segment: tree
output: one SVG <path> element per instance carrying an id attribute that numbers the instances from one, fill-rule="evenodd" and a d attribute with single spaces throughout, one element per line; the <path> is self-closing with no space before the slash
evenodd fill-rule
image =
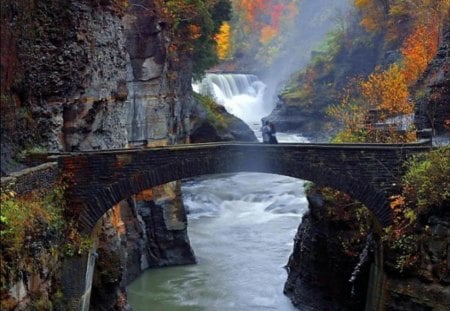
<path id="1" fill-rule="evenodd" d="M 375 72 L 370 75 L 366 81 L 361 83 L 361 89 L 363 100 L 366 100 L 371 108 L 380 110 L 386 112 L 385 117 L 393 116 L 401 114 L 408 114 L 413 112 L 413 105 L 408 99 L 409 94 L 406 79 L 400 66 L 396 64 L 392 64 L 387 70 L 383 71 L 378 68 Z"/>
<path id="2" fill-rule="evenodd" d="M 172 41 L 170 51 L 174 53 L 181 51 L 187 54 L 193 60 L 193 74 L 195 79 L 200 79 L 206 69 L 210 68 L 218 62 L 215 37 L 216 33 L 220 30 L 220 26 L 224 20 L 229 20 L 231 4 L 229 0 L 170 0 L 166 1 L 160 0 L 160 4 L 167 20 L 171 26 L 171 31 Z"/>
<path id="3" fill-rule="evenodd" d="M 215 39 L 217 43 L 217 54 L 220 60 L 221 59 L 225 59 L 229 56 L 230 52 L 231 27 L 229 23 L 227 22 L 223 22 L 218 34 L 216 34 Z"/>
<path id="4" fill-rule="evenodd" d="M 409 35 L 403 44 L 401 50 L 403 57 L 403 73 L 408 84 L 410 85 L 414 83 L 426 69 L 429 63 L 436 53 L 438 48 L 438 24 L 433 24 L 428 26 L 420 26 L 415 29 L 413 33 Z"/>

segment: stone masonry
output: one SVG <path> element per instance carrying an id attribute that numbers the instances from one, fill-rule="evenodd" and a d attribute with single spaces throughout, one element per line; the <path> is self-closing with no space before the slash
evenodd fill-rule
<path id="1" fill-rule="evenodd" d="M 183 145 L 150 148 L 117 150 L 63 154 L 50 157 L 53 161 L 57 161 L 62 173 L 65 174 L 68 184 L 67 197 L 71 211 L 79 221 L 81 231 L 90 232 L 100 217 L 113 206 L 122 200 L 149 188 L 169 182 L 185 178 L 202 175 L 246 171 L 273 173 L 309 180 L 320 186 L 328 186 L 347 193 L 367 206 L 374 214 L 384 227 L 390 223 L 389 197 L 399 191 L 398 187 L 403 171 L 403 164 L 411 155 L 429 150 L 429 146 L 419 144 L 397 145 L 357 144 L 352 145 L 314 144 L 287 144 L 269 145 L 254 143 L 209 143 L 205 144 Z"/>

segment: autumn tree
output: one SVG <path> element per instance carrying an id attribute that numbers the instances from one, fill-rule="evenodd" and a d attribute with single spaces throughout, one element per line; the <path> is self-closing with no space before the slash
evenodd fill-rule
<path id="1" fill-rule="evenodd" d="M 385 112 L 385 117 L 398 115 L 412 113 L 413 109 L 413 105 L 408 100 L 409 94 L 406 79 L 400 66 L 396 64 L 392 64 L 388 69 L 383 71 L 379 69 L 370 75 L 367 80 L 361 83 L 361 94 L 363 98 L 369 105 L 373 109 L 378 109 Z"/>
<path id="2" fill-rule="evenodd" d="M 343 91 L 339 103 L 331 106 L 327 109 L 327 114 L 340 122 L 343 126 L 343 130 L 341 130 L 335 138 L 333 142 L 362 142 L 366 141 L 366 135 L 364 126 L 365 124 L 365 118 L 369 110 L 369 109 L 359 98 L 361 78 L 358 79 L 352 79 L 348 85 Z"/>
<path id="3" fill-rule="evenodd" d="M 223 21 L 229 20 L 231 12 L 231 5 L 230 0 L 159 0 L 166 19 L 171 26 L 172 43 L 169 49 L 172 53 L 176 53 L 180 52 L 187 53 L 193 62 L 193 74 L 195 78 L 199 79 L 203 74 L 205 70 L 211 67 L 218 62 L 215 37 L 219 31 Z M 174 57 L 175 61 L 178 58 Z"/>
<path id="4" fill-rule="evenodd" d="M 225 59 L 229 56 L 230 52 L 231 36 L 231 27 L 229 23 L 224 21 L 220 28 L 218 34 L 216 34 L 215 39 L 217 43 L 217 54 L 220 60 L 221 59 Z"/>
<path id="5" fill-rule="evenodd" d="M 298 13 L 298 0 L 233 0 L 235 17 L 234 25 L 238 25 L 232 31 L 233 40 L 237 54 L 248 55 L 254 55 L 261 66 L 266 66 L 270 65 L 283 43 L 285 37 L 282 33 L 293 26 L 295 18 Z"/>
<path id="6" fill-rule="evenodd" d="M 401 50 L 403 58 L 403 72 L 406 80 L 409 85 L 413 84 L 425 70 L 437 51 L 438 47 L 438 25 L 436 24 L 426 26 L 418 26 L 411 35 L 409 35 L 403 44 Z"/>

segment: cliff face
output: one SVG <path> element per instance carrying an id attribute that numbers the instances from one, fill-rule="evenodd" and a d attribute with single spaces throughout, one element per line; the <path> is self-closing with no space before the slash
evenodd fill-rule
<path id="1" fill-rule="evenodd" d="M 72 1 L 62 5 L 58 2 L 38 1 L 34 3 L 26 1 L 2 3 L 3 20 L 6 27 L 2 32 L 2 44 L 8 45 L 2 51 L 2 109 L 8 112 L 2 122 L 2 149 L 11 150 L 11 154 L 2 154 L 2 171 L 8 171 L 8 167 L 3 165 L 18 151 L 35 148 L 51 151 L 65 151 L 123 147 L 126 143 L 125 109 L 127 53 L 123 47 L 125 41 L 120 18 L 108 2 L 103 6 L 94 7 L 89 1 Z M 9 38 L 4 43 L 3 37 Z"/>
<path id="2" fill-rule="evenodd" d="M 364 245 L 364 241 L 361 237 L 367 232 L 357 232 L 355 224 L 365 222 L 357 218 L 356 208 L 349 206 L 335 212 L 333 211 L 334 207 L 329 207 L 320 194 L 308 195 L 309 207 L 309 212 L 304 215 L 294 240 L 294 248 L 287 265 L 288 277 L 283 291 L 299 309 L 316 310 L 363 310 L 365 302 L 369 274 L 368 265 L 362 265 L 355 282 L 351 283 L 349 281 L 355 268 L 359 261 L 358 256 Z"/>
<path id="3" fill-rule="evenodd" d="M 57 1 L 21 1 L 2 1 L 2 54 L 1 125 L 2 175 L 24 167 L 16 161 L 18 153 L 26 151 L 68 151 L 121 148 L 139 141 L 150 146 L 184 142 L 189 135 L 194 103 L 191 96 L 191 61 L 182 54 L 175 60 L 169 54 L 168 25 L 162 19 L 160 10 L 153 1 L 95 1 L 85 0 L 61 2 Z M 184 208 L 181 200 L 179 181 L 149 191 L 142 200 L 124 201 L 102 220 L 98 230 L 99 254 L 93 291 L 99 294 L 92 297 L 95 308 L 106 309 L 110 306 L 126 306 L 125 286 L 149 266 L 191 263 L 195 261 L 187 236 Z M 116 282 L 104 277 L 112 267 L 109 259 L 116 259 Z M 20 300 L 34 292 L 30 287 L 20 295 Z M 105 285 L 111 290 L 103 297 Z"/>
<path id="4" fill-rule="evenodd" d="M 330 206 L 335 212 L 331 213 L 321 196 L 314 195 L 308 196 L 309 211 L 303 218 L 295 238 L 294 247 L 288 263 L 288 278 L 285 284 L 284 292 L 295 305 L 316 310 L 377 310 L 377 306 L 385 310 L 399 311 L 414 310 L 446 310 L 450 308 L 449 266 L 450 216 L 448 211 L 427 215 L 416 228 L 417 238 L 411 243 L 404 239 L 395 240 L 396 247 L 384 245 L 383 256 L 383 276 L 380 284 L 369 283 L 369 273 L 370 263 L 375 261 L 375 248 L 373 244 L 366 262 L 362 261 L 354 283 L 349 282 L 359 262 L 358 255 L 362 253 L 365 241 L 361 237 L 362 222 L 358 211 L 351 205 L 340 211 L 336 206 Z M 380 288 L 381 298 L 378 302 L 375 295 L 371 290 L 376 287 Z M 371 274 L 372 282 L 378 277 Z M 399 268 L 406 263 L 408 268 Z M 376 307 L 370 303 L 377 303 Z"/>
<path id="5" fill-rule="evenodd" d="M 167 193 L 171 192 L 174 196 L 178 194 L 162 187 L 158 187 L 152 190 L 145 191 L 134 197 L 122 202 L 109 211 L 100 221 L 98 239 L 98 259 L 93 281 L 90 310 L 123 310 L 128 308 L 126 290 L 126 286 L 148 268 L 168 265 L 189 264 L 196 262 L 190 246 L 186 233 L 187 224 L 183 205 L 177 206 L 183 202 L 173 197 L 167 197 Z"/>
<path id="6" fill-rule="evenodd" d="M 127 83 L 128 89 L 127 108 L 127 129 L 129 141 L 140 141 L 145 140 L 152 145 L 158 144 L 160 145 L 184 142 L 189 135 L 190 127 L 190 117 L 194 105 L 191 88 L 192 68 L 191 60 L 181 53 L 176 58 L 170 56 L 169 48 L 170 40 L 168 32 L 170 26 L 161 19 L 161 13 L 152 1 L 130 1 L 129 11 L 123 19 L 126 33 L 126 49 L 130 56 L 130 60 L 127 65 Z"/>

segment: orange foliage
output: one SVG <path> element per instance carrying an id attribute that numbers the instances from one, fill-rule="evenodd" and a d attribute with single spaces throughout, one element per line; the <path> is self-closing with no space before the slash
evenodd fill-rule
<path id="1" fill-rule="evenodd" d="M 281 28 L 282 21 L 292 21 L 298 13 L 297 5 L 296 1 L 286 0 L 243 0 L 241 1 L 234 1 L 235 5 L 236 11 L 242 15 L 243 19 L 243 30 L 247 33 L 251 33 L 259 36 L 259 40 L 262 44 L 266 44 L 272 41 L 278 34 Z"/>
<path id="2" fill-rule="evenodd" d="M 362 13 L 362 18 L 360 24 L 368 31 L 377 31 L 381 29 L 384 25 L 386 14 L 386 0 L 382 1 L 383 0 L 354 0 L 355 7 L 357 7 Z"/>
<path id="3" fill-rule="evenodd" d="M 413 33 L 404 41 L 401 51 L 403 56 L 403 73 L 408 84 L 414 83 L 424 71 L 430 61 L 436 53 L 438 48 L 438 27 L 436 23 L 427 27 L 423 26 L 417 27 Z"/>
<path id="4" fill-rule="evenodd" d="M 413 104 L 408 99 L 409 94 L 405 77 L 401 68 L 396 64 L 390 66 L 387 70 L 383 71 L 378 70 L 370 75 L 366 81 L 361 83 L 361 89 L 363 97 L 368 103 L 370 107 L 379 109 L 393 115 L 413 113 Z"/>
<path id="5" fill-rule="evenodd" d="M 201 31 L 201 27 L 199 25 L 193 24 L 191 24 L 188 26 L 190 37 L 193 40 L 195 40 L 201 37 L 202 35 Z"/>
<path id="6" fill-rule="evenodd" d="M 266 44 L 268 43 L 277 35 L 278 31 L 277 29 L 272 26 L 268 25 L 264 25 L 261 30 L 260 41 L 262 44 Z"/>

